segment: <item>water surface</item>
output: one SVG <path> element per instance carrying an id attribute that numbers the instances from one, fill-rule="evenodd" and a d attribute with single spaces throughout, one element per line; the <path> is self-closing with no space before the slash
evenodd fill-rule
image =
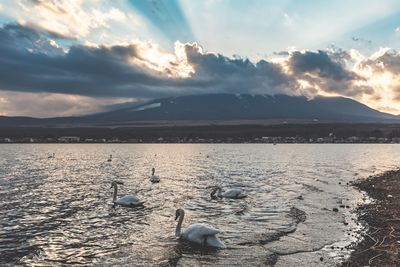
<path id="1" fill-rule="evenodd" d="M 351 210 L 363 196 L 345 184 L 349 181 L 398 167 L 400 162 L 400 145 L 347 144 L 343 145 L 289 144 L 285 145 L 257 144 L 178 144 L 23 144 L 5 144 L 0 146 L 0 265 L 58 266 L 73 265 L 110 266 L 114 265 L 139 266 L 264 266 L 275 260 L 277 266 L 293 266 L 297 264 L 312 266 L 332 266 L 347 255 L 340 247 L 347 246 L 353 237 L 348 235 L 348 231 L 357 227 L 352 221 Z M 220 238 L 229 248 L 218 251 L 204 251 L 190 248 L 176 240 L 174 215 L 177 208 L 183 208 L 186 212 L 183 228 L 195 222 L 208 222 L 221 230 Z M 135 193 L 146 203 L 143 208 L 113 208 L 110 184 L 113 180 L 123 181 L 124 185 L 119 187 L 119 195 Z M 249 194 L 247 198 L 239 200 L 214 200 L 210 198 L 211 186 L 219 185 L 223 188 L 242 188 Z M 152 184 L 147 180 L 153 166 L 161 179 L 160 184 Z M 349 206 L 333 213 L 332 207 Z M 113 154 L 113 162 L 107 162 L 108 154 Z M 54 152 L 56 156 L 53 160 L 47 157 Z"/>

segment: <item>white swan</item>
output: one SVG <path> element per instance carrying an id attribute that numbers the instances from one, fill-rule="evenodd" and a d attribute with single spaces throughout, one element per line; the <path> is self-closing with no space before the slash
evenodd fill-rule
<path id="1" fill-rule="evenodd" d="M 221 187 L 218 186 L 214 188 L 214 189 L 211 193 L 211 198 L 215 198 L 215 194 L 218 190 L 217 196 L 221 198 L 226 198 L 239 199 L 247 197 L 246 193 L 245 195 L 242 189 L 230 189 L 222 193 L 222 191 Z"/>
<path id="2" fill-rule="evenodd" d="M 111 153 L 107 161 L 110 162 L 112 161 L 112 156 Z"/>
<path id="3" fill-rule="evenodd" d="M 193 224 L 181 232 L 181 228 L 185 213 L 183 209 L 177 209 L 176 212 L 176 216 L 175 220 L 179 219 L 176 229 L 175 235 L 180 238 L 203 246 L 207 246 L 222 249 L 226 247 L 218 237 L 216 236 L 220 231 L 208 224 L 199 223 Z"/>
<path id="4" fill-rule="evenodd" d="M 133 207 L 140 206 L 144 203 L 138 199 L 135 195 L 128 195 L 118 198 L 117 197 L 118 188 L 117 184 L 124 184 L 121 182 L 117 182 L 113 181 L 111 184 L 111 188 L 113 188 L 114 186 L 113 202 L 115 204 L 128 207 Z"/>
<path id="5" fill-rule="evenodd" d="M 160 178 L 159 177 L 154 175 L 155 173 L 155 168 L 152 168 L 152 174 L 149 178 L 149 179 L 152 183 L 156 183 L 160 182 Z"/>

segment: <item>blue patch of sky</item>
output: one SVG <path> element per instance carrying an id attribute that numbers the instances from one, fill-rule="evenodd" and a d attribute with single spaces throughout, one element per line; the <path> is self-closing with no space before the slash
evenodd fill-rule
<path id="1" fill-rule="evenodd" d="M 178 40 L 182 42 L 188 42 L 195 41 L 195 37 L 194 37 L 188 22 L 182 9 L 178 1 L 176 0 L 145 0 L 141 1 L 135 0 L 130 0 L 129 2 L 133 8 L 141 14 L 151 25 L 151 26 L 172 43 Z"/>
<path id="2" fill-rule="evenodd" d="M 356 30 L 351 33 L 351 39 L 355 42 L 362 42 L 366 44 L 368 49 L 375 50 L 380 47 L 392 47 L 398 50 L 400 43 L 400 37 L 396 30 L 400 25 L 400 12 L 397 13 L 382 19 L 369 24 Z"/>

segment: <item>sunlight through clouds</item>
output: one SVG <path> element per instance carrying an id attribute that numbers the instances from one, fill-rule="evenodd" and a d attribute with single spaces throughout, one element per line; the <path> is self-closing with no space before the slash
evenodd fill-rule
<path id="1" fill-rule="evenodd" d="M 382 47 L 400 47 L 400 33 L 396 14 L 400 13 L 400 1 L 389 0 L 365 4 L 362 0 L 348 1 L 340 0 L 332 2 L 311 1 L 307 3 L 291 1 L 252 0 L 246 1 L 213 0 L 201 1 L 175 0 L 138 1 L 68 0 L 5 0 L 0 5 L 0 60 L 6 63 L 0 66 L 0 101 L 2 113 L 14 114 L 22 104 L 9 96 L 13 94 L 23 99 L 32 98 L 38 106 L 30 106 L 33 114 L 42 114 L 39 109 L 45 107 L 44 98 L 59 107 L 55 113 L 59 115 L 85 113 L 100 110 L 106 105 L 118 104 L 122 101 L 141 101 L 170 96 L 211 93 L 231 93 L 304 95 L 310 98 L 320 95 L 349 97 L 379 110 L 400 114 L 400 56 L 397 50 Z M 61 104 L 64 95 L 65 105 Z"/>

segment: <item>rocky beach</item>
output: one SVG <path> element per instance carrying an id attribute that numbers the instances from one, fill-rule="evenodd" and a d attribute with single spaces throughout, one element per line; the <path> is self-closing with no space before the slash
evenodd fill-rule
<path id="1" fill-rule="evenodd" d="M 356 181 L 353 185 L 357 188 L 367 193 L 372 200 L 371 202 L 365 201 L 365 204 L 360 205 L 356 210 L 359 220 L 366 228 L 366 232 L 362 234 L 363 240 L 356 245 L 350 257 L 342 266 L 399 266 L 400 262 L 400 197 L 400 170 L 386 172 L 380 175 L 370 177 L 362 180 Z"/>

